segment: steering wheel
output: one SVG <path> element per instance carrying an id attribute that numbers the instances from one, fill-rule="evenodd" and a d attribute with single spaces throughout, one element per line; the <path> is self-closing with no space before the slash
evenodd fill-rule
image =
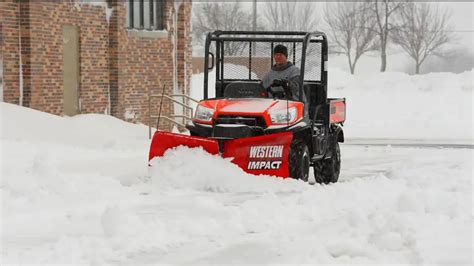
<path id="1" fill-rule="evenodd" d="M 271 96 L 272 98 L 283 99 L 284 99 L 286 95 L 286 93 L 285 89 L 281 86 L 271 86 L 267 88 L 267 91 L 270 97 Z"/>

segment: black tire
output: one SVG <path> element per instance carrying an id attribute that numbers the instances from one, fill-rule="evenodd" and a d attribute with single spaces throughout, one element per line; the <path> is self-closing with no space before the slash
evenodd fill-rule
<path id="1" fill-rule="evenodd" d="M 290 176 L 296 179 L 300 179 L 306 182 L 308 181 L 310 162 L 309 154 L 309 150 L 305 142 L 295 142 L 291 147 L 290 151 L 289 160 Z"/>
<path id="2" fill-rule="evenodd" d="M 323 159 L 315 162 L 313 167 L 315 180 L 318 183 L 322 183 L 326 184 L 333 183 L 337 182 L 339 177 L 341 164 L 341 157 L 339 144 L 337 141 L 333 141 L 330 150 L 331 154 L 331 158 Z"/>

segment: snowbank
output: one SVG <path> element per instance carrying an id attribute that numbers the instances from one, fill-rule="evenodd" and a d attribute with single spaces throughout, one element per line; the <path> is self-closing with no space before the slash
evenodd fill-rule
<path id="1" fill-rule="evenodd" d="M 137 142 L 142 142 L 148 138 L 148 127 L 142 124 L 138 125 L 131 124 L 119 119 L 109 116 L 98 114 L 87 114 L 77 115 L 73 117 L 62 117 L 6 103 L 1 103 L 0 107 L 2 122 L 2 138 L 14 141 L 22 142 L 45 143 L 59 144 L 84 148 L 88 147 L 93 148 L 107 148 L 120 147 L 118 148 L 136 147 Z M 122 139 L 128 139 L 129 141 L 123 143 Z M 125 126 L 128 130 L 123 130 Z"/>
<path id="2" fill-rule="evenodd" d="M 344 125 L 346 140 L 375 138 L 380 139 L 403 139 L 445 142 L 461 141 L 471 143 L 473 139 L 473 89 L 474 71 L 466 72 L 461 74 L 445 73 L 435 73 L 412 76 L 399 72 L 374 73 L 370 75 L 352 75 L 336 68 L 329 68 L 329 97 L 345 97 L 347 102 L 347 119 Z M 193 98 L 202 99 L 203 74 L 193 75 L 191 94 Z M 215 73 L 211 72 L 208 80 L 212 85 L 215 81 Z M 210 97 L 214 96 L 214 87 L 210 85 L 209 91 Z"/>
<path id="3" fill-rule="evenodd" d="M 474 71 L 466 72 L 461 74 L 445 73 L 435 73 L 411 76 L 404 73 L 397 72 L 377 73 L 371 76 L 357 75 L 353 76 L 336 69 L 329 69 L 329 97 L 347 97 L 347 120 L 345 124 L 345 137 L 352 139 L 356 138 L 409 139 L 440 141 L 449 141 L 463 140 L 468 143 L 473 141 L 473 103 Z"/>

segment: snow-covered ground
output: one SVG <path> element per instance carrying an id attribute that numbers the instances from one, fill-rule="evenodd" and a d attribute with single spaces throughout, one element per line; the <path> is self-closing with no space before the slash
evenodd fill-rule
<path id="1" fill-rule="evenodd" d="M 148 127 L 130 124 L 109 116 L 94 114 L 60 117 L 1 102 L 1 243 L 0 264 L 43 264 L 131 265 L 152 264 L 235 264 L 374 264 L 472 265 L 473 209 L 472 202 L 474 150 L 448 148 L 342 145 L 342 168 L 340 183 L 310 186 L 300 181 L 248 175 L 228 161 L 196 149 L 177 148 L 154 160 L 154 169 L 147 173 Z M 472 145 L 472 72 L 457 75 L 441 74 L 414 77 L 393 73 L 371 77 L 353 77 L 342 74 L 332 82 L 333 96 L 348 97 L 347 138 L 356 138 L 444 140 Z M 411 94 L 404 98 L 401 92 Z"/>

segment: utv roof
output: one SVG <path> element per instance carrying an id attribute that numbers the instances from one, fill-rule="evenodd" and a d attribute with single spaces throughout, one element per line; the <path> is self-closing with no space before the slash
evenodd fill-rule
<path id="1" fill-rule="evenodd" d="M 314 39 L 319 39 L 325 41 L 326 37 L 325 33 L 317 31 L 315 32 L 293 31 L 219 31 L 209 32 L 208 37 L 209 41 L 216 40 L 229 41 L 233 41 L 237 40 L 242 41 L 280 41 L 303 42 L 307 40 L 312 37 Z"/>

